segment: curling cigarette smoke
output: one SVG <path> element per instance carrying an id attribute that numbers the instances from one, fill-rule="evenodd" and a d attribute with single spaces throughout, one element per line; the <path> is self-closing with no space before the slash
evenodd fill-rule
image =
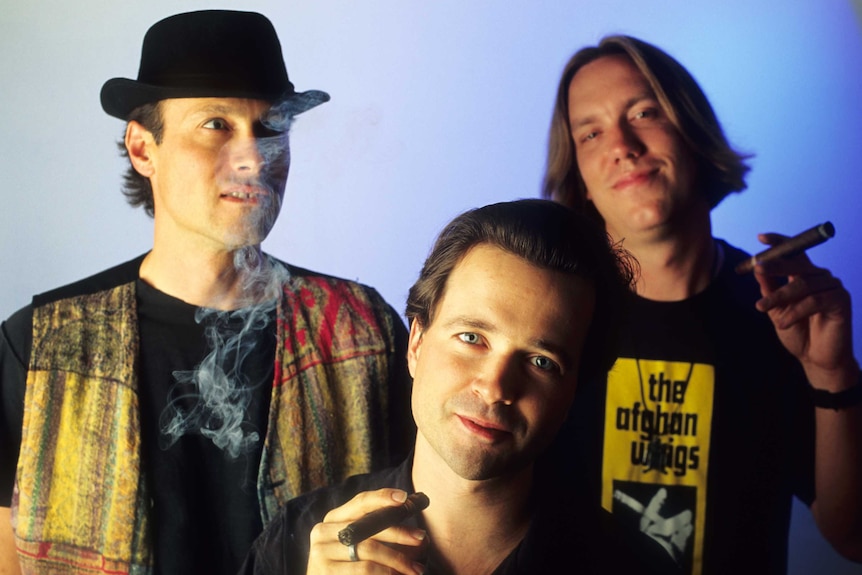
<path id="1" fill-rule="evenodd" d="M 236 251 L 235 264 L 243 267 L 243 281 L 249 295 L 257 293 L 257 302 L 232 311 L 223 311 L 199 307 L 194 318 L 204 326 L 209 353 L 194 370 L 174 372 L 175 384 L 170 395 L 168 404 L 160 418 L 163 449 L 170 448 L 182 435 L 199 433 L 210 440 L 232 458 L 236 458 L 253 450 L 260 439 L 260 434 L 247 422 L 246 411 L 256 389 L 263 388 L 262 393 L 268 393 L 270 381 L 248 381 L 246 362 L 262 339 L 260 333 L 271 325 L 271 313 L 275 310 L 282 287 L 289 278 L 289 273 L 281 264 L 261 255 L 255 248 L 249 247 Z"/>
<path id="2" fill-rule="evenodd" d="M 263 388 L 261 393 L 269 393 L 270 381 L 249 381 L 246 362 L 261 342 L 263 330 L 270 329 L 272 315 L 289 276 L 288 270 L 278 262 L 262 254 L 256 244 L 239 247 L 234 253 L 234 264 L 243 294 L 238 309 L 231 312 L 199 307 L 194 319 L 203 326 L 209 352 L 195 370 L 174 372 L 175 384 L 169 394 L 168 404 L 160 416 L 161 447 L 166 450 L 185 434 L 201 434 L 234 459 L 253 450 L 261 438 L 258 432 L 247 419 L 247 410 L 256 389 Z M 289 164 L 289 152 L 286 133 L 292 122 L 294 113 L 289 102 L 273 107 L 262 120 L 264 127 L 277 134 L 256 139 L 255 144 L 262 159 L 260 173 L 251 179 L 234 174 L 230 183 L 251 186 L 265 192 L 258 200 L 257 209 L 250 211 L 246 223 L 249 237 L 264 238 L 272 228 L 279 213 L 284 182 Z"/>
<path id="3" fill-rule="evenodd" d="M 249 351 L 243 344 L 247 330 L 243 329 L 236 333 L 231 333 L 226 329 L 231 323 L 231 313 L 200 309 L 196 316 L 197 322 L 203 322 L 207 313 L 215 314 L 214 322 L 205 329 L 206 340 L 213 350 L 195 370 L 173 372 L 176 382 L 175 391 L 184 385 L 190 385 L 194 391 L 171 398 L 160 419 L 160 426 L 162 430 L 162 448 L 167 449 L 185 434 L 196 432 L 211 439 L 216 446 L 224 450 L 230 457 L 235 458 L 252 450 L 260 438 L 258 432 L 244 427 L 246 410 L 250 402 L 253 388 L 242 373 L 243 363 Z M 183 406 L 190 403 L 193 407 L 187 411 Z"/>
<path id="4" fill-rule="evenodd" d="M 195 370 L 174 372 L 176 384 L 159 422 L 162 432 L 162 448 L 167 449 L 185 434 L 199 433 L 210 440 L 233 459 L 252 450 L 260 439 L 260 434 L 246 421 L 246 412 L 255 389 L 262 386 L 267 394 L 271 381 L 248 381 L 244 364 L 261 340 L 260 333 L 270 327 L 272 311 L 276 308 L 279 294 L 291 275 L 281 264 L 263 256 L 253 246 L 236 251 L 234 263 L 241 272 L 246 293 L 257 302 L 232 311 L 223 311 L 207 308 L 199 308 L 195 315 L 196 322 L 206 325 L 204 332 L 210 352 Z M 173 396 L 180 389 L 192 390 L 180 395 Z"/>

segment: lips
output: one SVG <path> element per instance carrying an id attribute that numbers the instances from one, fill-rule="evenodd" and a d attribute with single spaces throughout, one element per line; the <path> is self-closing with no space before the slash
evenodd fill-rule
<path id="1" fill-rule="evenodd" d="M 512 436 L 512 432 L 501 424 L 461 415 L 457 415 L 463 426 L 471 433 L 486 441 L 495 442 L 504 440 Z"/>
<path id="2" fill-rule="evenodd" d="M 233 187 L 220 195 L 221 198 L 233 201 L 244 202 L 251 202 L 256 203 L 262 200 L 268 193 L 268 191 L 262 187 L 250 185 L 242 185 Z"/>
<path id="3" fill-rule="evenodd" d="M 631 172 L 625 174 L 614 182 L 612 187 L 615 189 L 620 189 L 649 182 L 659 170 L 657 167 L 646 170 L 642 170 Z"/>

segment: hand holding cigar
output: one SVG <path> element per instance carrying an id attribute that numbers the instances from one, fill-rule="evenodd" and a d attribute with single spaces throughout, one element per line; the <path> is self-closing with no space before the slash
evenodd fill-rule
<path id="1" fill-rule="evenodd" d="M 367 514 L 338 532 L 338 538 L 341 543 L 348 546 L 355 545 L 368 538 L 386 529 L 403 521 L 409 517 L 424 510 L 429 504 L 429 499 L 424 493 L 418 492 L 409 495 L 404 503 L 400 506 L 386 507 L 373 511 Z"/>
<path id="2" fill-rule="evenodd" d="M 797 254 L 822 243 L 835 235 L 835 228 L 831 222 L 825 222 L 788 239 L 781 243 L 757 254 L 737 265 L 735 270 L 738 275 L 752 272 L 755 266 L 781 257 L 787 257 Z"/>

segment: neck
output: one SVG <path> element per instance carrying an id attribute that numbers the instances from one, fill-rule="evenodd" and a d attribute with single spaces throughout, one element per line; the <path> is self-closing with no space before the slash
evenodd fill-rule
<path id="1" fill-rule="evenodd" d="M 531 518 L 529 501 L 533 470 L 531 466 L 511 475 L 485 480 L 467 480 L 455 474 L 419 436 L 412 472 L 414 488 L 427 494 L 432 504 L 422 513 L 429 534 L 434 562 L 442 566 L 445 572 L 455 574 L 474 574 L 491 573 L 516 548 L 527 532 Z"/>
<path id="2" fill-rule="evenodd" d="M 708 216 L 705 223 L 701 222 L 681 232 L 677 231 L 666 236 L 642 239 L 634 238 L 625 238 L 622 245 L 638 260 L 640 271 L 636 286 L 637 294 L 645 298 L 658 301 L 678 301 L 683 300 L 703 291 L 708 287 L 718 270 L 720 259 L 717 245 L 711 234 L 711 227 Z M 614 237 L 615 242 L 622 239 Z"/>
<path id="3" fill-rule="evenodd" d="M 171 250 L 160 250 L 157 245 L 145 258 L 139 272 L 142 280 L 159 290 L 192 305 L 221 310 L 233 310 L 274 297 L 274 293 L 262 289 L 256 278 L 267 275 L 273 268 L 258 246 L 203 255 Z"/>

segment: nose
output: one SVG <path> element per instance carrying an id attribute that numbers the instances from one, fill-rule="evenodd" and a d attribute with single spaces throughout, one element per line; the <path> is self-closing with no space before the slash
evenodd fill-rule
<path id="1" fill-rule="evenodd" d="M 645 147 L 643 143 L 629 124 L 623 121 L 616 129 L 611 130 L 609 137 L 611 141 L 611 153 L 614 160 L 617 163 L 627 159 L 633 160 L 639 158 L 645 152 Z"/>
<path id="2" fill-rule="evenodd" d="M 252 176 L 259 174 L 266 162 L 265 154 L 261 151 L 257 138 L 249 137 L 232 142 L 229 146 L 228 155 L 231 167 L 234 171 L 244 175 Z"/>
<path id="3" fill-rule="evenodd" d="M 487 404 L 501 403 L 505 405 L 511 405 L 518 397 L 521 379 L 519 367 L 516 359 L 507 357 L 493 360 L 487 360 L 481 371 L 474 379 L 472 383 L 472 391 L 477 395 Z"/>

